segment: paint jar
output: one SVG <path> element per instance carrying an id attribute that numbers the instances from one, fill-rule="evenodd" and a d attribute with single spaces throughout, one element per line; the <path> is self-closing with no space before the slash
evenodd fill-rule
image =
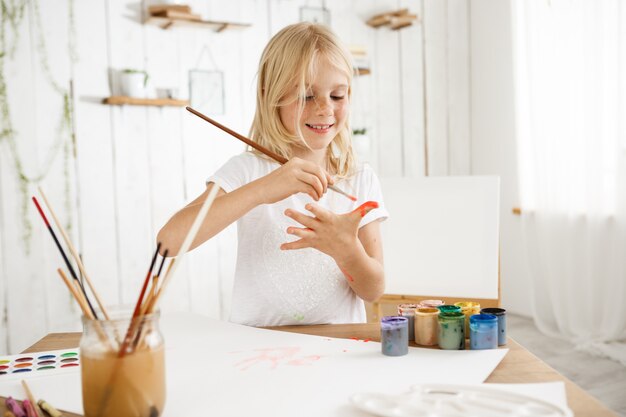
<path id="1" fill-rule="evenodd" d="M 493 349 L 497 348 L 498 330 L 498 320 L 495 315 L 487 314 L 475 314 L 470 317 L 470 349 L 474 350 L 487 349 Z"/>
<path id="2" fill-rule="evenodd" d="M 381 319 L 381 345 L 382 353 L 387 356 L 402 356 L 408 354 L 408 318 L 397 316 L 386 316 Z"/>
<path id="3" fill-rule="evenodd" d="M 476 302 L 468 301 L 458 302 L 453 305 L 457 306 L 461 308 L 461 312 L 465 315 L 465 332 L 466 338 L 469 338 L 469 320 L 471 316 L 480 313 L 480 303 Z"/>
<path id="4" fill-rule="evenodd" d="M 481 311 L 482 314 L 488 314 L 495 315 L 498 320 L 498 345 L 503 346 L 501 345 L 506 345 L 507 341 L 506 340 L 506 310 L 502 308 L 483 308 Z"/>
<path id="5" fill-rule="evenodd" d="M 415 313 L 414 326 L 415 341 L 418 345 L 431 346 L 437 345 L 438 341 L 438 320 L 439 310 L 436 308 L 418 308 Z"/>
<path id="6" fill-rule="evenodd" d="M 159 328 L 159 313 L 139 317 L 131 321 L 128 314 L 111 313 L 111 320 L 93 320 L 83 317 L 83 332 L 80 343 L 82 389 L 84 417 L 109 417 L 128 416 L 157 417 L 161 415 L 164 407 L 166 391 L 165 379 L 164 341 Z"/>
<path id="7" fill-rule="evenodd" d="M 442 305 L 437 307 L 439 309 L 440 313 L 459 312 L 461 312 L 461 307 L 453 305 Z"/>
<path id="8" fill-rule="evenodd" d="M 461 350 L 465 348 L 464 321 L 464 314 L 459 311 L 453 311 L 451 312 L 440 312 L 438 316 L 439 331 L 438 332 L 438 344 L 441 349 L 452 350 Z"/>
<path id="9" fill-rule="evenodd" d="M 415 341 L 414 326 L 414 321 L 415 311 L 419 306 L 416 304 L 401 304 L 397 306 L 398 310 L 398 315 L 408 318 L 408 329 L 409 333 L 408 338 L 409 341 Z"/>
<path id="10" fill-rule="evenodd" d="M 429 299 L 431 300 L 421 300 L 418 304 L 420 308 L 437 308 L 440 306 L 444 305 L 444 302 L 441 300 L 435 300 Z"/>

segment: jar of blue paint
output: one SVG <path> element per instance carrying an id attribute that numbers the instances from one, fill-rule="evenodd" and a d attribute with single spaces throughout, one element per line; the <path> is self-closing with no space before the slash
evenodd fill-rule
<path id="1" fill-rule="evenodd" d="M 399 304 L 398 307 L 398 315 L 405 317 L 409 320 L 408 324 L 409 336 L 408 335 L 409 341 L 415 341 L 414 327 L 414 323 L 415 313 L 418 306 L 417 304 Z"/>
<path id="2" fill-rule="evenodd" d="M 506 310 L 502 308 L 481 308 L 481 314 L 487 314 L 496 315 L 498 322 L 498 345 L 503 346 L 501 345 L 506 345 Z"/>
<path id="3" fill-rule="evenodd" d="M 440 312 L 438 318 L 439 327 L 438 340 L 439 347 L 442 349 L 451 350 L 460 350 L 465 348 L 465 336 L 464 332 L 465 324 L 465 315 L 460 311 L 443 312 L 440 307 Z"/>
<path id="4" fill-rule="evenodd" d="M 402 356 L 408 354 L 408 318 L 397 316 L 386 316 L 381 319 L 381 345 L 382 353 L 387 356 Z"/>
<path id="5" fill-rule="evenodd" d="M 498 332 L 498 321 L 496 315 L 486 314 L 477 314 L 470 316 L 470 347 L 472 350 L 491 349 L 497 348 Z"/>

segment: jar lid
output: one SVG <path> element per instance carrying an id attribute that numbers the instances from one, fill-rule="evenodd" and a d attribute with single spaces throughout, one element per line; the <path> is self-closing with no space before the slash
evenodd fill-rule
<path id="1" fill-rule="evenodd" d="M 454 305 L 442 305 L 437 308 L 441 311 L 439 312 L 461 312 L 461 307 Z"/>
<path id="2" fill-rule="evenodd" d="M 438 308 L 421 307 L 416 310 L 416 315 L 428 315 L 439 314 L 440 312 Z"/>
<path id="3" fill-rule="evenodd" d="M 463 309 L 470 308 L 480 308 L 480 303 L 472 301 L 465 301 L 461 302 L 458 302 L 454 304 L 454 305 L 459 307 Z"/>
<path id="4" fill-rule="evenodd" d="M 384 327 L 401 327 L 407 325 L 408 325 L 408 318 L 400 316 L 384 316 L 381 320 L 381 326 Z"/>
<path id="5" fill-rule="evenodd" d="M 497 318 L 495 315 L 489 314 L 477 314 L 470 316 L 470 323 L 476 323 L 478 324 L 483 323 L 487 324 L 493 322 L 497 322 Z"/>
<path id="6" fill-rule="evenodd" d="M 483 308 L 482 310 L 481 308 L 481 313 L 496 315 L 497 316 L 506 314 L 506 310 L 502 308 Z"/>
<path id="7" fill-rule="evenodd" d="M 443 319 L 452 319 L 463 318 L 463 320 L 465 316 L 462 312 L 458 311 L 450 311 L 446 312 L 442 311 L 439 313 L 439 317 Z"/>

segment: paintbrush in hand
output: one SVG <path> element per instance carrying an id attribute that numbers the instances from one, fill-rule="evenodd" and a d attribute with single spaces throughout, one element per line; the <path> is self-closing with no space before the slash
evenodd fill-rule
<path id="1" fill-rule="evenodd" d="M 287 163 L 289 159 L 277 154 L 253 141 L 221 124 L 201 113 L 190 107 L 186 107 L 187 110 L 193 114 L 212 124 L 225 132 L 238 139 L 260 152 L 281 164 Z M 340 194 L 345 196 L 351 200 L 356 202 L 357 198 L 353 196 L 333 185 L 329 185 L 328 188 Z"/>

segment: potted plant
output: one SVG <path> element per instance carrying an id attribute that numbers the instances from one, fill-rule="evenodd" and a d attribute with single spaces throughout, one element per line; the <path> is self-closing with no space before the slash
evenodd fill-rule
<path id="1" fill-rule="evenodd" d="M 145 97 L 147 83 L 149 78 L 146 71 L 133 69 L 125 69 L 121 71 L 121 86 L 122 94 L 129 97 L 134 97 L 141 98 Z"/>

